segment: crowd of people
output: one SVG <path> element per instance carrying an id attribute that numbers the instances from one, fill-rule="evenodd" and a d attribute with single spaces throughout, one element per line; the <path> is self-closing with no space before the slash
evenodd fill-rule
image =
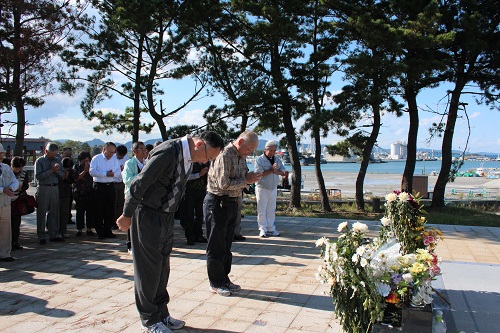
<path id="1" fill-rule="evenodd" d="M 67 225 L 71 218 L 72 201 L 76 201 L 76 236 L 96 236 L 100 239 L 115 238 L 114 227 L 127 232 L 127 249 L 133 258 L 135 299 L 143 327 L 149 332 L 167 333 L 184 326 L 184 321 L 172 318 L 168 309 L 169 296 L 167 286 L 170 270 L 170 255 L 173 246 L 174 220 L 177 211 L 185 234 L 187 244 L 206 243 L 207 272 L 210 292 L 226 297 L 242 289 L 229 279 L 232 263 L 231 242 L 246 239 L 241 234 L 242 190 L 250 184 L 254 184 L 257 201 L 259 236 L 264 237 L 280 235 L 274 224 L 278 176 L 286 176 L 286 171 L 282 162 L 275 155 L 277 145 L 275 141 L 267 141 L 263 155 L 257 158 L 254 171 L 249 171 L 245 158 L 256 150 L 259 142 L 257 134 L 246 130 L 234 141 L 226 145 L 218 133 L 208 131 L 200 134 L 156 143 L 150 149 L 142 142 L 133 142 L 131 159 L 127 155 L 127 148 L 110 142 L 105 143 L 101 153 L 91 157 L 89 152 L 81 152 L 74 164 L 71 149 L 64 149 L 59 156 L 59 147 L 51 141 L 46 145 L 44 155 L 35 161 L 34 176 L 37 184 L 36 199 L 37 235 L 40 246 L 47 244 L 46 234 L 50 242 L 63 242 L 67 236 Z M 29 187 L 22 157 L 14 157 L 10 165 L 0 164 L 0 229 L 2 237 L 0 241 L 0 261 L 13 261 L 10 251 L 22 249 L 19 240 L 21 215 L 11 210 L 10 204 Z M 5 152 L 0 144 L 0 159 Z M 203 234 L 203 224 L 206 230 L 206 238 Z"/>

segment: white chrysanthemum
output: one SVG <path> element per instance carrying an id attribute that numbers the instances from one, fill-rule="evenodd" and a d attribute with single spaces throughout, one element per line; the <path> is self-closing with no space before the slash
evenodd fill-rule
<path id="1" fill-rule="evenodd" d="M 389 231 L 388 233 L 387 231 L 387 237 L 390 238 L 394 238 L 395 236 L 393 231 Z"/>
<path id="2" fill-rule="evenodd" d="M 337 232 L 342 232 L 346 227 L 347 229 L 348 223 L 347 221 L 344 222 L 340 223 L 337 230 L 339 231 Z"/>
<path id="3" fill-rule="evenodd" d="M 325 237 L 321 237 L 321 238 L 317 240 L 315 244 L 317 246 L 315 247 L 319 247 L 322 246 L 328 242 L 328 239 Z"/>
<path id="4" fill-rule="evenodd" d="M 402 275 L 402 277 L 406 283 L 410 283 L 413 282 L 413 278 L 411 274 L 410 273 L 406 273 Z"/>
<path id="5" fill-rule="evenodd" d="M 352 257 L 352 259 L 351 259 L 353 263 L 358 263 L 358 261 L 360 257 L 358 254 L 354 254 Z"/>
<path id="6" fill-rule="evenodd" d="M 380 223 L 384 226 L 387 226 L 391 224 L 392 222 L 392 220 L 386 217 L 383 217 L 380 221 L 382 222 Z"/>
<path id="7" fill-rule="evenodd" d="M 360 263 L 361 267 L 364 267 L 368 265 L 368 261 L 364 258 L 361 258 Z"/>
<path id="8" fill-rule="evenodd" d="M 364 246 L 359 246 L 356 250 L 356 254 L 361 255 L 361 256 L 365 253 L 366 249 Z"/>
<path id="9" fill-rule="evenodd" d="M 409 194 L 406 192 L 401 192 L 399 195 L 399 199 L 402 201 L 407 201 L 409 198 Z"/>
<path id="10" fill-rule="evenodd" d="M 385 196 L 385 199 L 388 204 L 389 203 L 393 201 L 397 200 L 398 197 L 397 196 L 395 193 L 390 193 Z"/>
<path id="11" fill-rule="evenodd" d="M 368 259 L 366 260 L 371 260 L 373 258 L 374 254 L 374 252 L 372 250 L 368 249 L 367 248 L 363 254 L 363 258 Z"/>
<path id="12" fill-rule="evenodd" d="M 353 225 L 353 231 L 356 232 L 360 233 L 364 233 L 368 230 L 368 226 L 366 224 L 358 222 L 355 222 Z"/>

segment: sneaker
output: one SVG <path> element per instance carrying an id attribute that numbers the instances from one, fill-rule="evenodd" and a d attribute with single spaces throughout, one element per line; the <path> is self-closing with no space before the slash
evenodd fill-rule
<path id="1" fill-rule="evenodd" d="M 263 238 L 267 238 L 267 235 L 265 231 L 263 230 L 262 229 L 259 233 L 259 237 Z"/>
<path id="2" fill-rule="evenodd" d="M 271 234 L 273 236 L 280 236 L 280 232 L 279 234 L 278 230 L 274 230 Z"/>
<path id="3" fill-rule="evenodd" d="M 158 323 L 145 327 L 143 325 L 143 329 L 150 333 L 172 333 L 172 332 L 168 327 L 167 328 L 163 322 L 158 322 Z"/>
<path id="4" fill-rule="evenodd" d="M 46 243 L 46 239 L 40 239 L 39 242 L 40 245 L 45 245 Z"/>
<path id="5" fill-rule="evenodd" d="M 211 292 L 217 294 L 221 296 L 229 296 L 231 295 L 231 291 L 228 288 L 224 287 L 220 287 L 218 288 L 210 286 L 209 288 Z"/>
<path id="6" fill-rule="evenodd" d="M 128 255 L 132 255 L 132 249 L 128 249 L 127 251 Z"/>
<path id="7" fill-rule="evenodd" d="M 231 282 L 230 282 L 226 284 L 227 289 L 231 292 L 237 292 L 241 290 L 241 286 L 235 284 Z"/>
<path id="8" fill-rule="evenodd" d="M 169 316 L 163 319 L 162 321 L 164 325 L 168 328 L 172 330 L 176 330 L 180 329 L 185 326 L 185 321 L 175 319 L 169 315 Z"/>

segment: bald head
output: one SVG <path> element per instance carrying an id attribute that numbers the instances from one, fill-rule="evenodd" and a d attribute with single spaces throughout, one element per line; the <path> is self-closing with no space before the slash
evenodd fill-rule
<path id="1" fill-rule="evenodd" d="M 241 157 L 245 157 L 253 153 L 256 149 L 258 145 L 259 141 L 257 134 L 252 131 L 247 130 L 240 134 L 237 139 L 233 142 L 233 146 L 234 145 L 238 151 L 238 152 Z"/>

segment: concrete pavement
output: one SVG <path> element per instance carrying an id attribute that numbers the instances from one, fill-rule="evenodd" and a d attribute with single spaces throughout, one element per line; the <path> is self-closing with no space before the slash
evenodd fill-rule
<path id="1" fill-rule="evenodd" d="M 323 294 L 327 289 L 314 278 L 320 263 L 319 252 L 313 243 L 322 236 L 336 237 L 338 224 L 344 220 L 279 217 L 276 222 L 282 236 L 265 239 L 259 238 L 255 216 L 248 216 L 243 219 L 243 233 L 248 240 L 233 244 L 233 268 L 230 278 L 244 289 L 230 297 L 215 296 L 208 289 L 205 259 L 204 244 L 186 245 L 182 230 L 176 220 L 175 241 L 171 261 L 171 275 L 168 288 L 171 298 L 169 306 L 172 316 L 186 321 L 186 327 L 176 332 L 287 332 L 342 332 L 339 322 L 334 316 L 331 298 Z M 132 259 L 126 252 L 124 233 L 117 231 L 118 238 L 101 241 L 91 236 L 75 237 L 75 225 L 68 225 L 71 237 L 62 243 L 48 243 L 44 247 L 36 241 L 35 214 L 23 217 L 20 243 L 26 248 L 12 253 L 17 260 L 11 263 L 0 262 L 0 332 L 141 332 L 134 300 Z M 500 264 L 500 228 L 439 226 L 445 238 L 436 251 L 444 259 L 442 287 L 452 287 L 454 296 L 461 297 L 460 304 L 456 303 L 447 311 L 449 326 L 468 332 L 494 333 L 490 328 L 499 328 L 498 303 L 500 291 L 496 285 Z M 484 328 L 474 324 L 475 320 L 487 318 L 494 326 Z M 452 315 L 457 314 L 463 318 L 465 313 L 471 315 L 466 323 L 455 320 Z M 369 225 L 371 234 L 376 235 L 378 222 L 364 222 Z"/>

